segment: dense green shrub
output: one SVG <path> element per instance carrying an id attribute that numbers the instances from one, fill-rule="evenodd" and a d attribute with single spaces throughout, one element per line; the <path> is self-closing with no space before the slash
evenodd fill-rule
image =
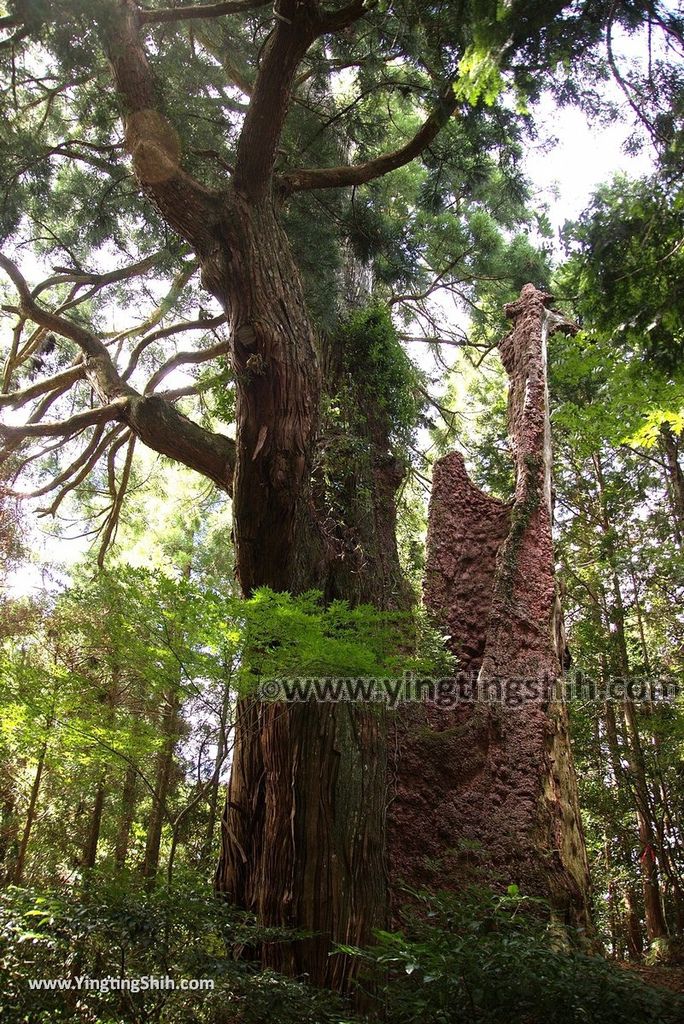
<path id="1" fill-rule="evenodd" d="M 383 1022 L 398 1024 L 676 1024 L 684 1019 L 684 1001 L 671 993 L 647 987 L 629 973 L 603 959 L 567 951 L 542 923 L 533 901 L 522 898 L 513 886 L 504 897 L 474 890 L 465 896 L 416 897 L 402 932 L 379 932 L 377 946 L 368 952 L 343 948 L 360 959 L 363 1019 L 332 994 L 259 968 L 255 954 L 261 942 L 297 940 L 291 933 L 258 928 L 252 919 L 211 896 L 205 881 L 188 874 L 172 884 L 148 888 L 136 876 L 95 873 L 78 887 L 38 891 L 11 887 L 0 894 L 0 1020 L 5 1024 L 336 1024 Z M 213 991 L 63 991 L 34 991 L 28 980 L 83 978 L 148 976 L 214 980 Z"/>
<path id="2" fill-rule="evenodd" d="M 261 940 L 280 941 L 288 934 L 258 929 L 252 919 L 213 897 L 205 881 L 190 876 L 150 890 L 132 875 L 109 876 L 100 873 L 90 876 L 85 887 L 38 892 L 13 887 L 0 893 L 0 1020 L 5 1024 L 95 1024 L 262 1024 L 334 1024 L 351 1019 L 337 1000 L 304 984 L 258 968 L 253 954 Z M 35 991 L 28 980 L 123 977 L 134 979 L 149 976 L 175 979 L 214 979 L 214 991 L 86 991 Z"/>
<path id="3" fill-rule="evenodd" d="M 554 931 L 541 922 L 546 915 L 531 912 L 537 903 L 522 897 L 514 885 L 504 896 L 475 890 L 465 895 L 419 896 L 408 913 L 405 933 L 379 932 L 377 948 L 355 954 L 363 958 L 366 977 L 382 985 L 384 1018 L 395 1024 L 473 1024 L 677 1024 L 684 1019 L 684 1000 L 668 992 L 646 986 L 623 969 L 602 958 L 568 950 Z"/>

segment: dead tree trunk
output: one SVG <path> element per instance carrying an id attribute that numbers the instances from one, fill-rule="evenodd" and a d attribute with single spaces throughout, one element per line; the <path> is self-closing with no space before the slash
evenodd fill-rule
<path id="1" fill-rule="evenodd" d="M 402 875 L 413 885 L 461 886 L 470 879 L 505 885 L 516 882 L 523 891 L 549 899 L 559 921 L 589 930 L 589 876 L 565 711 L 553 698 L 554 684 L 561 674 L 564 643 L 554 572 L 552 539 L 551 454 L 546 368 L 546 339 L 559 318 L 545 309 L 550 297 L 528 284 L 507 311 L 515 326 L 499 347 L 510 380 L 509 429 L 518 477 L 514 501 L 507 505 L 482 493 L 469 481 L 461 455 L 450 454 L 436 464 L 430 508 L 425 603 L 448 633 L 461 671 L 475 674 L 480 691 L 505 692 L 499 703 L 482 700 L 447 711 L 431 703 L 413 712 L 401 745 L 396 798 L 391 809 L 391 850 L 394 876 Z"/>

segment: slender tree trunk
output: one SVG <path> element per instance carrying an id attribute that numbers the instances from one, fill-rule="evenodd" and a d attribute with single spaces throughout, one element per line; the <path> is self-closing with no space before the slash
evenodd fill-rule
<path id="1" fill-rule="evenodd" d="M 122 870 L 125 866 L 127 857 L 131 831 L 135 814 L 137 798 L 137 774 L 135 766 L 128 765 L 124 778 L 119 815 L 119 824 L 115 844 L 114 858 L 116 867 Z"/>
<path id="2" fill-rule="evenodd" d="M 640 911 L 640 902 L 636 890 L 628 883 L 624 892 L 624 900 L 626 919 L 627 947 L 631 958 L 635 960 L 641 959 L 644 947 Z"/>
<path id="3" fill-rule="evenodd" d="M 214 766 L 213 777 L 209 794 L 209 810 L 205 838 L 200 854 L 201 863 L 205 863 L 211 855 L 214 843 L 216 824 L 219 813 L 219 803 L 221 788 L 220 776 L 228 751 L 228 723 L 231 701 L 231 688 L 229 682 L 225 688 L 221 708 L 216 756 Z"/>
<path id="4" fill-rule="evenodd" d="M 31 789 L 26 818 L 17 856 L 14 874 L 14 881 L 18 886 L 23 880 L 27 851 L 31 834 L 35 821 L 37 803 L 48 750 L 48 738 L 46 737 L 41 748 Z"/>
<path id="5" fill-rule="evenodd" d="M 103 778 L 97 784 L 87 837 L 84 849 L 82 865 L 85 870 L 91 869 L 95 867 L 102 820 L 106 792 Z"/>
<path id="6" fill-rule="evenodd" d="M 678 934 L 682 936 L 684 923 L 684 892 L 681 873 L 677 866 L 677 861 L 684 864 L 680 834 L 672 822 L 670 797 L 667 782 L 660 768 L 660 737 L 655 729 L 648 741 L 654 763 L 652 784 L 654 797 L 651 804 L 657 841 L 656 846 L 657 858 L 661 872 L 661 878 L 667 882 L 672 903 L 674 925 Z M 634 607 L 642 652 L 642 657 L 644 668 L 650 682 L 652 669 L 644 625 L 641 601 L 639 595 L 638 582 L 634 568 L 630 565 L 630 571 L 634 595 Z M 650 718 L 654 712 L 654 704 L 650 702 L 642 709 L 642 713 Z M 661 809 L 660 815 L 656 816 L 656 807 Z"/>
<path id="7" fill-rule="evenodd" d="M 631 880 L 635 862 L 633 846 L 621 833 L 618 837 L 622 859 L 627 876 L 623 895 L 625 908 L 627 945 L 630 956 L 634 959 L 640 959 L 643 953 L 643 937 L 642 924 L 643 910 L 637 889 Z M 609 757 L 615 786 L 619 789 L 623 783 L 624 771 L 622 763 L 614 704 L 608 701 L 604 709 L 604 719 Z"/>
<path id="8" fill-rule="evenodd" d="M 613 876 L 614 865 L 608 840 L 605 842 L 605 859 L 608 878 L 608 892 L 609 924 L 613 954 L 618 961 L 624 959 L 625 951 L 631 959 L 637 960 L 641 958 L 643 951 L 643 937 L 638 903 L 634 889 L 629 883 L 620 894 L 620 886 Z M 620 908 L 622 903 L 624 911 Z"/>
<path id="9" fill-rule="evenodd" d="M 672 512 L 675 537 L 680 546 L 684 545 L 684 472 L 679 462 L 680 446 L 669 423 L 665 423 L 661 428 L 660 435 L 660 445 L 665 459 L 666 477 Z"/>
<path id="10" fill-rule="evenodd" d="M 167 710 L 163 723 L 163 742 L 156 759 L 154 794 L 147 830 L 145 852 L 141 873 L 150 880 L 154 879 L 158 870 L 163 826 L 167 816 L 167 802 L 171 787 L 174 765 L 174 754 L 178 737 L 180 698 L 178 686 L 174 686 L 167 694 Z"/>
<path id="11" fill-rule="evenodd" d="M 634 788 L 638 829 L 642 850 L 640 859 L 644 886 L 644 902 L 647 934 L 650 941 L 667 937 L 668 931 L 664 915 L 658 868 L 658 846 L 652 822 L 651 802 L 635 706 L 631 700 L 625 700 L 623 709 L 630 754 L 630 771 Z"/>
<path id="12" fill-rule="evenodd" d="M 625 722 L 632 791 L 641 848 L 640 860 L 643 883 L 643 894 L 647 936 L 650 941 L 666 937 L 668 933 L 664 915 L 659 881 L 657 843 L 653 822 L 652 805 L 635 706 L 631 698 L 623 701 L 623 716 Z M 604 541 L 612 570 L 611 576 L 613 595 L 612 622 L 614 629 L 611 635 L 615 651 L 614 662 L 625 682 L 630 678 L 630 665 L 626 633 L 626 616 L 619 576 L 616 568 L 617 556 L 614 533 L 609 516 L 603 468 L 600 455 L 596 454 L 594 458 Z"/>
<path id="13" fill-rule="evenodd" d="M 13 874 L 12 857 L 12 850 L 17 850 L 19 845 L 18 832 L 19 823 L 17 814 L 16 797 L 9 786 L 3 795 L 0 805 L 0 885 L 10 880 Z"/>

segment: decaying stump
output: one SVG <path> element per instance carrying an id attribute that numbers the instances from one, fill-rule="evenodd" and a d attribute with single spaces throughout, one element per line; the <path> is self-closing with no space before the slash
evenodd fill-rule
<path id="1" fill-rule="evenodd" d="M 504 699 L 461 701 L 451 709 L 432 703 L 411 706 L 401 717 L 395 796 L 390 809 L 391 877 L 402 877 L 411 887 L 452 888 L 473 882 L 506 886 L 515 882 L 523 892 L 549 899 L 559 921 L 583 928 L 589 925 L 587 905 L 589 876 L 564 707 L 551 699 L 554 682 L 561 676 L 564 641 L 555 579 L 552 540 L 551 452 L 545 346 L 549 333 L 563 321 L 546 307 L 551 297 L 526 284 L 518 301 L 506 308 L 514 327 L 499 347 L 510 381 L 508 420 L 517 481 L 514 500 L 508 505 L 481 492 L 469 479 L 460 453 L 449 454 L 436 465 L 430 506 L 425 601 L 438 623 L 446 629 L 461 673 L 476 681 L 477 692 L 508 693 Z"/>

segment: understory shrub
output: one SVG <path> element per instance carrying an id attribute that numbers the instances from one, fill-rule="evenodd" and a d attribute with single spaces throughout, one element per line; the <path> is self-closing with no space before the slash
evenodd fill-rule
<path id="1" fill-rule="evenodd" d="M 670 992 L 645 985 L 633 975 L 602 957 L 583 954 L 559 939 L 558 931 L 544 922 L 550 919 L 540 902 L 523 897 L 514 884 L 503 896 L 476 888 L 460 894 L 415 894 L 405 917 L 406 927 L 402 932 L 378 932 L 378 945 L 369 951 L 354 951 L 363 961 L 365 979 L 381 987 L 383 1006 L 377 1011 L 394 1024 L 473 1024 L 680 1024 L 684 1019 L 684 999 Z"/>

